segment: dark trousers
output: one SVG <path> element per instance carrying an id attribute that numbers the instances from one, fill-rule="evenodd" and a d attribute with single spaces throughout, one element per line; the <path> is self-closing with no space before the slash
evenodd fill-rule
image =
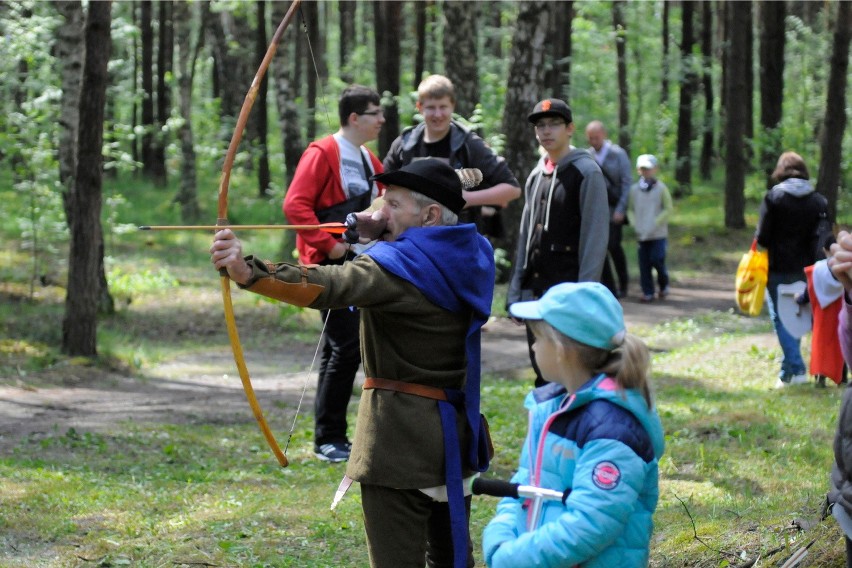
<path id="1" fill-rule="evenodd" d="M 667 290 L 669 283 L 669 278 L 666 266 L 666 260 L 667 238 L 644 241 L 638 242 L 638 255 L 640 275 L 640 281 L 643 295 L 647 297 L 653 297 L 655 290 L 652 270 L 656 270 L 657 276 L 657 284 L 660 290 Z"/>
<path id="2" fill-rule="evenodd" d="M 321 317 L 325 323 L 315 404 L 315 441 L 317 445 L 348 442 L 347 431 L 347 409 L 352 393 L 355 376 L 361 361 L 359 331 L 360 316 L 357 309 L 321 310 Z"/>
<path id="3" fill-rule="evenodd" d="M 622 240 L 623 224 L 611 222 L 610 226 L 607 257 L 605 260 L 601 278 L 601 282 L 617 297 L 621 297 L 626 296 L 629 282 L 629 276 L 626 255 L 622 246 Z"/>
<path id="4" fill-rule="evenodd" d="M 453 568 L 453 547 L 448 503 L 435 501 L 417 489 L 405 490 L 361 483 L 362 506 L 371 568 L 423 568 L 424 564 L 430 568 Z M 473 568 L 472 542 L 468 538 L 468 567 Z M 465 498 L 467 516 L 469 521 L 471 496 Z"/>

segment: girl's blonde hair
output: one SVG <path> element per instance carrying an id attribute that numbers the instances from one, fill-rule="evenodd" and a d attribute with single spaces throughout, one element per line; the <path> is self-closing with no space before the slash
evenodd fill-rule
<path id="1" fill-rule="evenodd" d="M 596 373 L 603 373 L 613 378 L 622 389 L 635 389 L 641 392 L 650 409 L 653 405 L 650 381 L 650 353 L 644 342 L 635 335 L 627 333 L 621 346 L 611 351 L 590 346 L 579 342 L 563 334 L 543 320 L 527 320 L 536 337 L 543 337 L 564 348 L 575 350 L 582 364 Z"/>

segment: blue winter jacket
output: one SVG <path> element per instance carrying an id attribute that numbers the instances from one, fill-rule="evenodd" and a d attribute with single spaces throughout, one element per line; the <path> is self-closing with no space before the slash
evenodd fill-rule
<path id="1" fill-rule="evenodd" d="M 527 502 L 523 499 L 504 498 L 498 505 L 496 515 L 484 530 L 483 549 L 487 564 L 492 568 L 553 567 L 639 567 L 648 565 L 650 539 L 653 527 L 652 517 L 658 500 L 658 461 L 664 450 L 662 425 L 655 409 L 649 409 L 640 391 L 620 389 L 613 379 L 599 374 L 571 396 L 563 386 L 552 383 L 536 389 L 527 396 L 525 405 L 529 410 L 529 430 L 513 482 L 561 491 L 571 489 L 565 502 L 546 501 L 537 527 L 527 530 Z"/>

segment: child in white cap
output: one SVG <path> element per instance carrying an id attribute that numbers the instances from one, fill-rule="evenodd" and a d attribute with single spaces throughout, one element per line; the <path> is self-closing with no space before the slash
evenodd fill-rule
<path id="1" fill-rule="evenodd" d="M 637 170 L 640 176 L 639 180 L 631 186 L 628 201 L 628 208 L 630 219 L 638 241 L 638 260 L 642 293 L 639 301 L 647 303 L 655 300 L 655 288 L 652 270 L 657 272 L 658 298 L 663 299 L 669 294 L 669 277 L 666 265 L 666 256 L 668 229 L 668 219 L 672 210 L 672 198 L 666 185 L 657 178 L 658 164 L 656 157 L 650 154 L 642 154 L 637 159 Z"/>
<path id="2" fill-rule="evenodd" d="M 649 375 L 650 355 L 642 340 L 626 333 L 621 305 L 606 287 L 598 283 L 563 283 L 550 288 L 539 300 L 512 304 L 511 315 L 528 321 L 535 336 L 534 350 L 542 373 L 550 383 L 531 391 L 524 404 L 529 411 L 529 429 L 514 482 L 568 493 L 564 501 L 546 501 L 535 526 L 528 527 L 528 503 L 523 498 L 504 498 L 483 534 L 483 546 L 486 562 L 491 568 L 537 566 L 631 567 L 648 565 L 652 518 L 658 499 L 658 461 L 664 450 L 662 426 L 650 395 Z"/>

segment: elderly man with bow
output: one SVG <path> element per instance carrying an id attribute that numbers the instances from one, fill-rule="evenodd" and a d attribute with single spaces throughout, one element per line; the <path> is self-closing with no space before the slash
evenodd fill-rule
<path id="1" fill-rule="evenodd" d="M 465 480 L 488 467 L 490 443 L 479 409 L 480 355 L 480 330 L 490 314 L 494 282 L 493 249 L 472 224 L 458 225 L 458 214 L 465 205 L 459 173 L 440 160 L 426 159 L 372 177 L 387 187 L 381 209 L 358 220 L 361 237 L 380 241 L 352 261 L 341 265 L 309 266 L 267 263 L 253 256 L 244 257 L 240 242 L 229 228 L 218 232 L 211 248 L 212 261 L 244 289 L 291 304 L 319 309 L 355 306 L 361 309 L 362 356 L 366 379 L 359 407 L 352 452 L 345 475 L 361 484 L 362 506 L 371 564 L 375 567 L 474 566 L 468 528 L 470 500 Z"/>

